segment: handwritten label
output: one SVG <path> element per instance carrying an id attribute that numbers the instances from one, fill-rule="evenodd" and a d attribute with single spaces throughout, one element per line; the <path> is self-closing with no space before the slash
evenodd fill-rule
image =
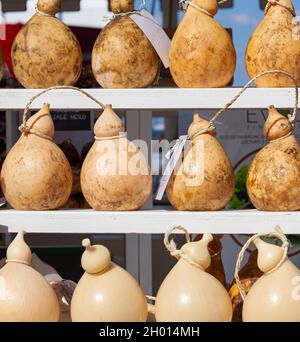
<path id="1" fill-rule="evenodd" d="M 163 29 L 153 16 L 146 10 L 142 9 L 139 14 L 131 14 L 130 17 L 144 33 L 147 37 L 153 46 L 160 58 L 165 68 L 169 68 L 170 63 L 169 58 L 169 53 L 170 49 L 171 41 Z"/>
<path id="2" fill-rule="evenodd" d="M 91 116 L 90 111 L 75 111 L 71 112 L 61 111 L 51 111 L 51 113 L 55 127 L 56 132 L 57 131 L 90 131 L 91 129 Z M 32 112 L 33 115 L 36 112 Z"/>

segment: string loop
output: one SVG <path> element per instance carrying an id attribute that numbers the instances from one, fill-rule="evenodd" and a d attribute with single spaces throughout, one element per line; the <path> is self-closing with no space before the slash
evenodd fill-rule
<path id="1" fill-rule="evenodd" d="M 244 301 L 246 297 L 246 292 L 243 285 L 242 281 L 240 279 L 239 274 L 244 256 L 245 253 L 253 241 L 254 242 L 257 238 L 266 237 L 274 237 L 280 239 L 282 242 L 283 255 L 281 259 L 277 265 L 271 270 L 264 274 L 270 274 L 274 272 L 280 268 L 287 258 L 288 256 L 288 252 L 290 244 L 290 243 L 287 238 L 284 234 L 279 226 L 275 227 L 275 231 L 267 234 L 257 234 L 252 236 L 244 245 L 238 257 L 235 270 L 235 280 L 241 296 L 243 300 Z"/>
<path id="2" fill-rule="evenodd" d="M 211 13 L 202 8 L 195 4 L 191 1 L 187 0 L 180 0 L 179 3 L 179 9 L 184 12 L 186 12 L 189 6 L 190 6 L 196 9 L 204 14 L 205 14 L 211 17 L 214 17 Z"/>
<path id="3" fill-rule="evenodd" d="M 187 244 L 191 241 L 190 238 L 188 231 L 183 227 L 179 225 L 176 225 L 166 232 L 164 239 L 164 244 L 167 249 L 170 253 L 170 255 L 174 257 L 178 260 L 178 259 L 182 259 L 189 263 L 189 264 L 202 270 L 204 270 L 202 266 L 195 262 L 188 256 L 180 250 L 179 249 L 178 250 L 175 242 L 172 238 L 170 241 L 170 236 L 172 235 L 174 231 L 178 230 L 184 232 Z"/>
<path id="4" fill-rule="evenodd" d="M 145 0 L 141 0 L 140 2 L 140 6 L 138 10 L 136 10 L 128 12 L 114 13 L 111 19 L 111 20 L 115 19 L 119 17 L 123 17 L 128 16 L 135 14 L 140 15 L 142 10 L 145 9 L 146 5 L 146 1 Z"/>
<path id="5" fill-rule="evenodd" d="M 294 129 L 298 108 L 299 98 L 299 94 L 298 85 L 296 80 L 290 73 L 280 70 L 270 70 L 261 73 L 257 75 L 248 82 L 226 105 L 215 114 L 209 122 L 207 126 L 203 128 L 196 131 L 190 139 L 192 139 L 200 135 L 213 129 L 215 129 L 214 122 L 218 119 L 220 115 L 232 106 L 237 100 L 252 84 L 257 79 L 266 75 L 275 74 L 280 74 L 286 76 L 292 80 L 294 84 L 295 88 L 294 103 L 294 107 L 293 112 L 288 115 L 288 118 Z"/>
<path id="6" fill-rule="evenodd" d="M 22 124 L 20 125 L 19 130 L 22 133 L 29 133 L 34 134 L 42 138 L 49 139 L 47 140 L 52 140 L 52 138 L 32 129 L 32 127 L 28 126 L 27 123 L 27 118 L 29 109 L 31 105 L 37 98 L 46 93 L 50 91 L 55 90 L 69 89 L 80 92 L 81 93 L 89 98 L 97 104 L 98 104 L 100 108 L 104 109 L 105 105 L 87 92 L 83 90 L 76 87 L 70 86 L 54 86 L 43 90 L 31 98 L 25 107 L 23 114 L 22 120 Z"/>

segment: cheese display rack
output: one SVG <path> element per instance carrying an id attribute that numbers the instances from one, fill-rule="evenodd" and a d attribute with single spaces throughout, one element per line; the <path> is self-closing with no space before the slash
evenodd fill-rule
<path id="1" fill-rule="evenodd" d="M 41 212 L 32 212 L 9 210 L 4 209 L 0 210 L 0 232 L 5 233 L 14 233 L 23 228 L 26 221 L 26 231 L 34 233 L 95 234 L 126 234 L 126 261 L 127 269 L 133 274 L 138 277 L 142 285 L 148 293 L 152 293 L 151 276 L 148 271 L 151 266 L 152 245 L 151 234 L 164 234 L 173 224 L 182 224 L 192 233 L 207 232 L 225 234 L 255 234 L 258 229 L 262 232 L 272 231 L 276 225 L 281 224 L 286 234 L 300 234 L 300 212 L 260 212 L 256 210 L 225 210 L 217 212 L 184 212 L 176 211 L 170 207 L 154 207 L 151 199 L 143 210 L 132 212 L 98 212 L 91 210 L 64 210 Z M 105 103 L 112 103 L 115 110 L 125 111 L 126 121 L 126 127 L 129 139 L 141 139 L 150 144 L 152 137 L 152 118 L 153 112 L 163 111 L 164 115 L 175 114 L 180 110 L 210 110 L 220 108 L 232 98 L 240 89 L 231 87 L 222 89 L 187 89 L 165 88 L 139 89 L 90 89 L 86 91 Z M 233 105 L 231 109 L 264 109 L 272 103 L 278 108 L 290 108 L 294 92 L 294 88 L 280 89 L 249 88 Z M 30 98 L 39 92 L 39 90 L 13 89 L 1 89 L 0 94 L 0 110 L 6 111 L 7 133 L 7 139 L 8 149 L 15 142 L 19 134 L 17 129 L 18 125 L 19 115 Z M 93 102 L 77 93 L 69 90 L 54 90 L 38 98 L 32 105 L 32 109 L 37 109 L 46 101 L 51 103 L 51 109 L 68 110 L 85 110 L 100 111 Z M 233 111 L 227 115 L 234 115 Z"/>

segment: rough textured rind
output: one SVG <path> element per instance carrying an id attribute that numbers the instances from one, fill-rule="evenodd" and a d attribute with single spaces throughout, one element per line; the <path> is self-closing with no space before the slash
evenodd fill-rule
<path id="1" fill-rule="evenodd" d="M 195 153 L 195 148 L 202 149 L 201 144 L 194 142 L 194 145 L 184 159 L 180 167 L 178 175 L 172 175 L 167 188 L 167 196 L 173 206 L 178 210 L 191 211 L 211 211 L 223 209 L 232 198 L 234 187 L 234 176 L 232 166 L 229 159 L 222 147 L 215 138 L 207 134 L 201 134 L 195 141 L 202 140 L 204 144 L 204 178 L 202 183 L 197 186 L 188 186 L 188 181 L 192 182 L 196 177 L 200 177 L 202 166 L 196 163 L 194 159 L 194 155 L 201 154 L 201 150 Z"/>
<path id="2" fill-rule="evenodd" d="M 21 210 L 48 210 L 60 208 L 66 203 L 70 195 L 72 187 L 72 171 L 70 166 L 62 151 L 51 141 L 30 134 L 29 136 L 22 136 L 10 151 L 4 162 L 1 172 L 1 182 L 2 190 L 7 200 L 14 209 Z"/>
<path id="3" fill-rule="evenodd" d="M 293 135 L 282 140 L 277 141 L 267 145 L 257 154 L 250 167 L 247 179 L 247 190 L 251 201 L 257 209 L 267 211 L 294 211 L 300 209 L 300 147 Z"/>
<path id="4" fill-rule="evenodd" d="M 13 69 L 17 79 L 26 88 L 47 88 L 53 86 L 74 85 L 80 76 L 82 64 L 82 52 L 78 41 L 70 29 L 59 20 L 53 17 L 47 17 L 40 14 L 36 13 L 19 32 L 14 41 L 11 52 Z"/>
<path id="5" fill-rule="evenodd" d="M 170 58 L 170 67 L 171 73 L 175 82 L 179 87 L 186 88 L 219 87 L 224 87 L 230 82 L 233 76 L 236 64 L 236 53 L 230 36 L 224 28 L 214 19 L 194 8 L 190 5 L 184 18 L 179 25 L 171 43 Z M 196 1 L 192 2 L 204 9 L 212 10 L 200 0 Z"/>
<path id="6" fill-rule="evenodd" d="M 54 15 L 60 11 L 61 7 L 61 0 L 38 0 L 37 5 L 38 10 L 45 14 Z"/>
<path id="7" fill-rule="evenodd" d="M 112 12 L 116 14 L 116 13 L 120 13 L 131 12 L 134 10 L 134 0 L 110 0 L 110 4 Z"/>
<path id="8" fill-rule="evenodd" d="M 102 30 L 97 39 L 94 46 L 92 56 L 92 66 L 94 75 L 99 84 L 104 88 L 141 88 L 151 86 L 156 79 L 159 69 L 159 60 L 157 54 L 147 37 L 129 17 L 121 17 L 113 20 Z"/>
<path id="9" fill-rule="evenodd" d="M 149 197 L 152 190 L 152 176 L 146 161 L 142 154 L 136 146 L 125 138 L 112 140 L 96 141 L 92 147 L 84 161 L 81 172 L 81 186 L 85 198 L 92 208 L 96 210 L 111 211 L 123 211 L 136 210 L 142 207 Z M 119 156 L 122 151 L 124 157 L 122 165 L 124 165 L 126 159 L 134 161 L 138 168 L 131 174 L 123 168 L 123 175 L 118 170 L 118 166 Z M 112 170 L 116 170 L 116 175 L 112 174 Z M 104 174 L 107 170 L 107 175 Z"/>
<path id="10" fill-rule="evenodd" d="M 271 6 L 264 18 L 254 32 L 248 44 L 245 61 L 248 74 L 250 79 L 262 72 L 276 69 L 288 72 L 294 76 L 299 84 L 300 80 L 300 26 L 295 25 L 293 15 L 287 10 L 277 5 Z M 267 75 L 262 78 L 257 79 L 254 83 L 259 87 L 291 87 L 295 85 L 292 80 L 283 75 L 275 74 Z M 280 0 L 280 2 L 292 9 L 293 7 L 290 0 Z"/>

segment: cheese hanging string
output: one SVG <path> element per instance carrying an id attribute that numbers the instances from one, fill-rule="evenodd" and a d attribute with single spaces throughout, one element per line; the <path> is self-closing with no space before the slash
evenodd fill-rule
<path id="1" fill-rule="evenodd" d="M 248 249 L 252 242 L 254 242 L 257 238 L 266 237 L 273 237 L 277 238 L 282 241 L 283 256 L 282 257 L 278 264 L 272 269 L 268 272 L 265 274 L 270 274 L 274 272 L 280 268 L 287 258 L 288 256 L 288 252 L 290 244 L 287 238 L 284 234 L 279 226 L 275 227 L 275 232 L 273 232 L 266 234 L 257 234 L 252 236 L 244 245 L 240 253 L 239 254 L 235 270 L 235 277 L 236 283 L 240 293 L 243 300 L 245 300 L 246 296 L 246 292 L 240 279 L 239 274 L 244 255 L 247 249 Z"/>
<path id="2" fill-rule="evenodd" d="M 32 127 L 28 126 L 27 123 L 27 118 L 29 109 L 31 105 L 37 98 L 50 91 L 55 90 L 69 89 L 72 90 L 77 91 L 86 96 L 99 105 L 100 108 L 104 109 L 105 105 L 87 92 L 83 90 L 76 87 L 68 86 L 54 86 L 56 87 L 51 87 L 40 92 L 31 98 L 25 107 L 23 114 L 22 123 L 19 127 L 19 131 L 22 133 L 30 133 L 49 140 L 52 140 L 52 138 L 40 133 L 36 130 L 33 130 Z"/>
<path id="3" fill-rule="evenodd" d="M 265 8 L 265 15 L 266 15 L 270 8 L 275 5 L 275 6 L 277 5 L 287 10 L 295 17 L 296 17 L 296 13 L 293 7 L 293 9 L 292 9 L 289 7 L 285 5 L 278 2 L 280 0 L 268 0 L 268 2 Z"/>
<path id="4" fill-rule="evenodd" d="M 214 126 L 214 122 L 218 119 L 220 115 L 232 106 L 237 100 L 250 86 L 255 80 L 266 75 L 273 74 L 281 74 L 286 76 L 290 78 L 294 83 L 295 87 L 294 104 L 294 108 L 292 113 L 288 115 L 289 120 L 293 126 L 294 127 L 295 122 L 298 108 L 299 96 L 299 92 L 297 82 L 295 78 L 290 74 L 287 72 L 279 70 L 269 70 L 271 71 L 266 71 L 261 73 L 257 75 L 252 79 L 239 91 L 237 95 L 232 98 L 226 105 L 215 114 L 209 122 L 208 126 L 194 133 L 193 136 L 192 136 L 188 138 L 192 139 L 203 133 L 210 131 Z"/>
<path id="5" fill-rule="evenodd" d="M 187 229 L 179 225 L 175 225 L 177 226 L 174 226 L 165 233 L 164 240 L 164 244 L 167 249 L 170 253 L 170 255 L 174 257 L 178 260 L 181 258 L 193 266 L 194 266 L 203 270 L 203 267 L 189 258 L 187 255 L 177 248 L 175 241 L 172 238 L 170 241 L 170 236 L 172 235 L 174 231 L 178 230 L 183 232 L 185 234 L 185 238 L 187 243 L 191 242 L 190 235 Z M 209 256 L 213 257 L 212 258 L 220 254 L 222 252 L 218 252 Z M 207 249 L 211 252 L 210 248 Z M 151 299 L 148 295 L 147 298 Z"/>
<path id="6" fill-rule="evenodd" d="M 180 10 L 184 12 L 186 12 L 187 8 L 190 6 L 207 15 L 211 17 L 214 17 L 214 15 L 213 15 L 204 9 L 197 5 L 192 2 L 193 1 L 187 0 L 180 0 L 178 5 Z M 221 0 L 217 2 L 219 7 L 222 4 L 226 3 L 229 0 Z"/>
<path id="7" fill-rule="evenodd" d="M 295 100 L 294 108 L 292 113 L 288 115 L 289 120 L 294 127 L 295 122 L 298 108 L 299 96 L 299 92 L 296 79 L 290 74 L 284 71 L 278 70 L 269 70 L 271 71 L 266 71 L 259 74 L 252 79 L 239 91 L 237 95 L 232 98 L 227 104 L 214 115 L 207 126 L 203 128 L 198 130 L 191 136 L 182 136 L 177 140 L 175 144 L 165 156 L 168 159 L 170 159 L 174 153 L 179 147 L 183 149 L 184 145 L 187 140 L 192 140 L 201 134 L 215 130 L 214 122 L 218 119 L 220 115 L 232 106 L 237 100 L 250 86 L 255 80 L 266 75 L 273 74 L 281 74 L 291 78 L 295 85 L 295 89 L 294 102 Z M 285 137 L 277 139 L 273 141 L 277 141 L 280 139 L 287 138 Z"/>
<path id="8" fill-rule="evenodd" d="M 127 12 L 114 13 L 111 19 L 112 20 L 116 18 L 121 17 L 128 16 L 134 14 L 141 15 L 141 11 L 146 8 L 146 0 L 141 0 L 140 2 L 140 6 L 138 10 L 135 10 Z"/>
<path id="9" fill-rule="evenodd" d="M 111 20 L 113 20 L 119 17 L 124 17 L 134 15 L 138 15 L 143 17 L 147 20 L 150 21 L 156 25 L 160 27 L 162 27 L 156 21 L 152 20 L 148 17 L 143 15 L 142 11 L 146 9 L 146 2 L 145 0 L 141 0 L 140 6 L 138 10 L 136 10 L 125 12 L 115 13 L 110 17 L 104 17 L 104 21 Z M 158 72 L 158 76 L 159 78 L 159 74 Z"/>
<path id="10" fill-rule="evenodd" d="M 174 257 L 178 260 L 180 258 L 184 260 L 193 266 L 202 269 L 200 270 L 204 270 L 204 268 L 199 264 L 195 262 L 188 256 L 179 249 L 177 249 L 176 243 L 172 238 L 170 241 L 170 237 L 174 231 L 178 230 L 184 232 L 187 244 L 188 243 L 190 242 L 190 237 L 188 231 L 184 227 L 180 226 L 175 226 L 166 232 L 164 239 L 164 244 L 167 249 L 170 253 L 170 255 Z"/>
<path id="11" fill-rule="evenodd" d="M 43 13 L 40 9 L 39 11 L 38 7 L 36 3 L 35 8 L 36 12 L 41 15 L 48 17 L 56 17 L 55 14 L 48 14 L 44 12 Z"/>

